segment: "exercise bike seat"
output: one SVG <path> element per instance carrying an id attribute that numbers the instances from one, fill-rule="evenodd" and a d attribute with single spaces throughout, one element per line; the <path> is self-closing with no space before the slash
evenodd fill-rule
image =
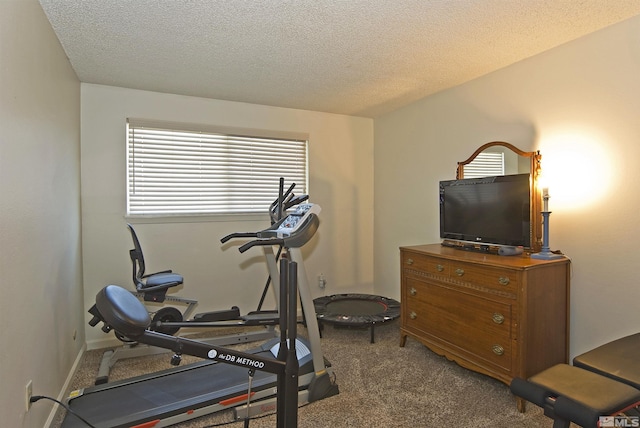
<path id="1" fill-rule="evenodd" d="M 183 283 L 183 277 L 179 274 L 169 271 L 165 272 L 160 272 L 148 275 L 142 277 L 145 281 L 139 281 L 136 285 L 136 289 L 140 292 L 156 291 L 160 289 L 167 289 L 179 285 Z"/>
<path id="2" fill-rule="evenodd" d="M 96 296 L 96 303 L 90 312 L 96 317 L 105 323 L 109 329 L 113 329 L 124 336 L 131 339 L 135 339 L 141 336 L 150 326 L 151 320 L 146 308 L 133 294 L 121 287 L 114 285 L 108 285 L 99 291 Z M 97 309 L 97 313 L 93 309 Z"/>

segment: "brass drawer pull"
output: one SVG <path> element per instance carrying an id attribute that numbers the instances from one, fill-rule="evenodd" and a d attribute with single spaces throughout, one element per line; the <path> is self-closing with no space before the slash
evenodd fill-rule
<path id="1" fill-rule="evenodd" d="M 505 286 L 509 284 L 510 282 L 510 281 L 509 277 L 500 277 L 498 280 L 499 284 Z"/>
<path id="2" fill-rule="evenodd" d="M 409 315 L 409 317 L 413 320 L 415 320 L 417 317 L 417 313 L 412 311 Z"/>
<path id="3" fill-rule="evenodd" d="M 505 319 L 504 315 L 503 315 L 499 313 L 494 313 L 492 317 L 493 322 L 497 324 L 501 324 L 503 323 Z"/>
<path id="4" fill-rule="evenodd" d="M 504 354 L 504 349 L 502 346 L 495 344 L 497 345 L 493 345 L 492 350 L 496 355 L 501 356 Z"/>
<path id="5" fill-rule="evenodd" d="M 410 294 L 411 296 L 415 296 L 417 294 L 417 290 L 416 289 L 412 287 L 410 290 Z"/>
<path id="6" fill-rule="evenodd" d="M 461 268 L 457 268 L 455 271 L 456 275 L 461 277 L 462 276 L 463 276 L 465 272 L 464 269 Z"/>
<path id="7" fill-rule="evenodd" d="M 410 258 L 406 260 L 406 262 L 408 265 L 412 265 L 414 262 L 414 260 Z"/>
<path id="8" fill-rule="evenodd" d="M 436 269 L 439 273 L 440 272 L 444 271 L 444 266 L 440 264 L 439 263 L 436 267 Z"/>

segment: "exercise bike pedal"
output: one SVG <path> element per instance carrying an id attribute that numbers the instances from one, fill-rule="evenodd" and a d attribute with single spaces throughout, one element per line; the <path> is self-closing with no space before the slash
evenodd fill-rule
<path id="1" fill-rule="evenodd" d="M 240 318 L 240 311 L 237 306 L 233 306 L 230 310 L 221 310 L 209 312 L 202 313 L 194 315 L 193 321 L 200 322 L 211 322 L 233 320 Z"/>
<path id="2" fill-rule="evenodd" d="M 279 322 L 279 315 L 278 311 L 253 311 L 244 316 L 239 318 L 245 323 L 243 324 L 249 326 L 266 325 L 277 325 Z"/>

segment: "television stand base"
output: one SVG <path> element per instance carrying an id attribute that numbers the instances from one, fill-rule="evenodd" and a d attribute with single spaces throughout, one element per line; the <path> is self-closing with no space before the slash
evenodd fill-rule
<path id="1" fill-rule="evenodd" d="M 461 250 L 506 256 L 521 255 L 524 251 L 523 247 L 517 246 L 500 246 L 488 244 L 475 243 L 446 239 L 441 242 L 442 247 L 443 246 Z"/>

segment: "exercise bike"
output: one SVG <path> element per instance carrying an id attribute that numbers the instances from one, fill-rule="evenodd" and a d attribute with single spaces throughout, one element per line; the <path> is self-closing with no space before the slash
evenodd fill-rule
<path id="1" fill-rule="evenodd" d="M 274 327 L 279 321 L 278 310 L 263 310 L 262 307 L 273 277 L 277 282 L 278 274 L 277 262 L 283 250 L 281 246 L 275 254 L 272 248 L 264 248 L 264 254 L 269 274 L 257 309 L 242 316 L 238 307 L 234 306 L 230 309 L 199 313 L 190 318 L 198 304 L 197 300 L 167 294 L 170 289 L 183 284 L 183 276 L 170 270 L 166 270 L 149 274 L 145 273 L 145 259 L 139 239 L 132 225 L 127 224 L 134 246 L 129 252 L 132 263 L 132 278 L 135 289 L 134 295 L 147 304 L 151 317 L 150 329 L 159 332 L 171 335 L 175 335 L 183 328 L 248 327 L 264 326 L 264 329 L 255 329 L 248 331 L 201 339 L 209 344 L 221 346 L 267 340 L 276 336 Z M 119 360 L 169 352 L 165 349 L 140 345 L 137 341 L 127 340 L 115 332 L 116 336 L 125 344 L 121 347 L 107 351 L 103 354 L 94 385 L 108 383 L 110 371 Z M 269 214 L 272 226 L 282 221 L 285 213 L 292 208 L 308 200 L 308 195 L 294 195 L 295 182 L 285 192 L 284 187 L 284 178 L 279 179 L 279 194 L 269 207 Z M 246 233 L 235 232 L 222 238 L 223 243 L 235 238 L 257 237 L 260 232 Z M 177 309 L 178 305 L 186 307 L 183 311 Z M 161 304 L 165 306 L 154 310 L 154 307 Z M 278 297 L 274 287 L 274 297 Z M 175 364 L 180 363 L 176 360 L 171 361 Z"/>
<path id="2" fill-rule="evenodd" d="M 228 310 L 209 312 L 197 314 L 191 319 L 183 321 L 187 318 L 186 314 L 181 314 L 173 307 L 164 308 L 157 312 L 152 320 L 151 329 L 170 334 L 175 334 L 182 327 L 200 327 L 260 326 L 258 325 L 275 326 L 278 322 L 278 310 L 263 310 L 262 306 L 272 280 L 277 283 L 278 274 L 277 263 L 282 253 L 283 247 L 279 244 L 277 253 L 274 254 L 272 246 L 264 246 L 264 255 L 269 273 L 260 301 L 256 310 L 240 316 L 239 308 L 235 306 Z M 313 205 L 302 206 L 304 202 L 308 200 L 308 195 L 301 195 L 297 196 L 293 193 L 296 183 L 291 184 L 287 190 L 283 192 L 284 179 L 280 178 L 278 198 L 270 205 L 269 212 L 271 222 L 271 229 L 256 232 L 234 232 L 220 239 L 223 244 L 233 239 L 242 238 L 252 238 L 257 239 L 264 238 L 269 230 L 280 228 L 281 223 L 288 218 L 299 218 Z M 295 207 L 303 207 L 295 209 L 293 217 L 288 215 L 288 211 Z M 234 339 L 225 344 L 245 342 Z M 145 294 L 144 300 L 151 301 Z M 274 293 L 277 300 L 276 288 L 274 288 Z M 263 336 L 255 340 L 263 340 Z M 139 292 L 145 288 L 139 288 Z M 221 341 L 216 343 L 222 345 Z"/>

